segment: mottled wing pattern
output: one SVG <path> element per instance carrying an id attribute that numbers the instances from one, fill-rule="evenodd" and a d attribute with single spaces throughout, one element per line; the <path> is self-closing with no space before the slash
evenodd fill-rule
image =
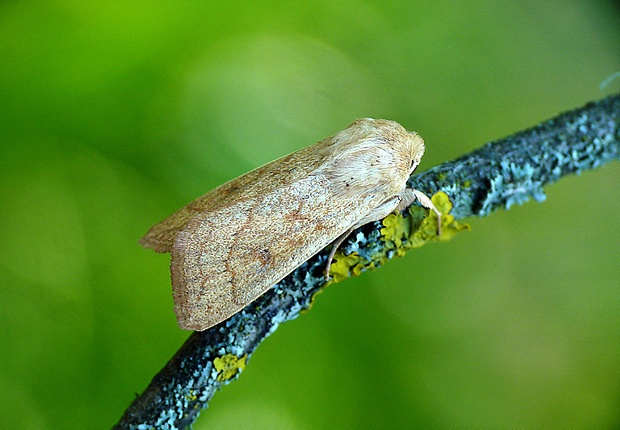
<path id="1" fill-rule="evenodd" d="M 321 175 L 311 175 L 267 194 L 195 216 L 179 234 L 171 251 L 172 258 L 171 269 L 176 313 L 181 328 L 203 330 L 226 319 L 241 310 L 313 255 L 338 237 L 380 203 L 371 196 L 361 196 L 345 198 L 334 196 L 328 179 Z"/>
<path id="2" fill-rule="evenodd" d="M 193 217 L 217 210 L 228 205 L 233 205 L 242 200 L 252 199 L 270 193 L 274 190 L 307 176 L 324 163 L 324 159 L 330 156 L 330 147 L 333 143 L 333 138 L 330 137 L 298 151 L 266 164 L 228 182 L 223 184 L 185 206 L 151 228 L 144 237 L 140 238 L 140 244 L 153 249 L 157 252 L 170 252 L 177 235 L 190 221 Z"/>

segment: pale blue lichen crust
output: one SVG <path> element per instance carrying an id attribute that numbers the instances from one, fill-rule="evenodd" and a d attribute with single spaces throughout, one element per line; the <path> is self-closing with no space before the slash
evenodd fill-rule
<path id="1" fill-rule="evenodd" d="M 411 178 L 409 186 L 425 191 L 432 190 L 443 190 L 454 204 L 453 213 L 457 220 L 470 216 L 485 216 L 500 208 L 508 209 L 515 204 L 521 204 L 531 197 L 538 201 L 545 201 L 543 187 L 555 182 L 568 173 L 579 174 L 583 171 L 596 168 L 612 160 L 620 158 L 619 130 L 620 112 L 620 96 L 616 95 L 564 114 L 524 131 L 500 140 L 486 144 L 479 149 L 452 161 L 441 164 Z"/>
<path id="2" fill-rule="evenodd" d="M 543 184 L 541 180 L 536 178 L 536 169 L 529 162 L 519 166 L 513 162 L 504 161 L 500 163 L 500 168 L 497 176 L 490 179 L 490 189 L 482 203 L 479 213 L 482 216 L 487 215 L 497 207 L 503 204 L 508 210 L 516 203 L 520 205 L 526 202 L 532 197 L 538 202 L 542 202 L 547 198 L 542 188 Z"/>

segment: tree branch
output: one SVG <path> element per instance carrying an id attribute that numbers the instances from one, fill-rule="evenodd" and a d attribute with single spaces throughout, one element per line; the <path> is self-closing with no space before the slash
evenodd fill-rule
<path id="1" fill-rule="evenodd" d="M 442 225 L 456 231 L 461 228 L 454 220 L 472 216 L 483 216 L 503 207 L 507 209 L 532 197 L 538 201 L 544 200 L 543 186 L 554 182 L 565 175 L 595 168 L 620 157 L 620 94 L 587 105 L 504 139 L 489 143 L 480 148 L 453 161 L 444 163 L 410 179 L 410 186 L 426 192 L 444 191 L 453 205 L 453 218 L 442 216 Z M 329 250 L 329 246 L 305 263 L 240 313 L 205 332 L 194 332 L 176 354 L 154 378 L 144 392 L 133 401 L 115 428 L 164 428 L 169 429 L 189 427 L 219 388 L 237 378 L 247 360 L 261 342 L 282 323 L 295 318 L 311 304 L 313 295 L 325 286 L 323 272 Z M 407 249 L 437 238 L 432 237 L 433 228 L 424 229 L 424 222 L 433 217 L 417 207 L 399 218 L 409 220 L 400 236 L 394 234 L 386 220 L 369 224 L 357 230 L 345 241 L 336 257 L 337 272 L 344 271 L 344 276 L 356 274 L 370 267 L 377 267 L 394 255 L 400 255 Z"/>

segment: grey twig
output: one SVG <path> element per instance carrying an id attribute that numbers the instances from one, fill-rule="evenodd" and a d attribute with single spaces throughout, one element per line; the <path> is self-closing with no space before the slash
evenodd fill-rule
<path id="1" fill-rule="evenodd" d="M 457 219 L 473 216 L 484 216 L 499 208 L 508 208 L 515 203 L 521 203 L 532 197 L 538 201 L 544 200 L 543 186 L 554 182 L 565 175 L 595 168 L 620 157 L 620 94 L 560 115 L 535 127 L 486 145 L 453 161 L 446 162 L 412 178 L 409 185 L 430 194 L 441 190 L 447 194 L 453 205 L 452 215 Z M 189 427 L 219 388 L 236 378 L 248 359 L 264 338 L 276 330 L 280 323 L 293 319 L 310 306 L 313 295 L 325 285 L 323 272 L 329 247 L 305 263 L 243 311 L 226 321 L 206 331 L 193 333 L 177 353 L 154 378 L 144 392 L 135 399 L 123 415 L 116 428 L 146 429 L 151 428 L 172 429 Z M 345 254 L 356 252 L 360 259 L 377 266 L 394 254 L 394 247 L 381 240 L 383 224 L 376 222 L 363 227 L 352 234 L 342 247 Z"/>

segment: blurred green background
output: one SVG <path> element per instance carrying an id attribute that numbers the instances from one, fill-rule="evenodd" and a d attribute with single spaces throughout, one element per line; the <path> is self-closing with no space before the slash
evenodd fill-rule
<path id="1" fill-rule="evenodd" d="M 110 428 L 189 335 L 175 324 L 166 256 L 138 247 L 137 240 L 150 226 L 209 189 L 252 168 L 340 131 L 357 117 L 389 117 L 420 133 L 428 143 L 422 170 L 560 113 L 620 90 L 618 79 L 601 91 L 598 84 L 620 69 L 620 7 L 614 2 L 583 0 L 454 2 L 346 1 L 284 2 L 216 1 L 151 2 L 5 1 L 0 4 L 0 302 L 0 428 L 43 429 Z M 595 171 L 567 178 L 547 189 L 548 199 L 469 221 L 473 228 L 447 244 L 428 246 L 387 264 L 384 268 L 326 289 L 309 313 L 283 326 L 258 349 L 240 379 L 217 394 L 194 428 L 315 429 L 330 428 L 607 429 L 620 427 L 620 230 L 617 219 L 620 197 L 620 164 L 616 162 Z"/>

